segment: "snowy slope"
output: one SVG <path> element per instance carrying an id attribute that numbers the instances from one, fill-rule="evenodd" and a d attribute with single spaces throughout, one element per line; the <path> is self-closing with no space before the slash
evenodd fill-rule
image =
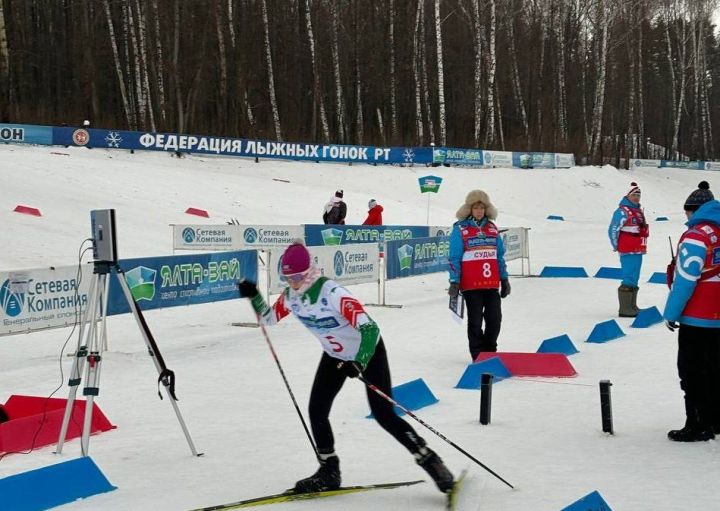
<path id="1" fill-rule="evenodd" d="M 542 340 L 567 332 L 581 352 L 570 358 L 579 375 L 571 379 L 510 379 L 494 387 L 492 425 L 478 424 L 479 392 L 453 389 L 469 360 L 464 329 L 451 320 L 446 310 L 446 275 L 437 274 L 388 282 L 387 303 L 403 304 L 403 309 L 369 309 L 384 332 L 395 384 L 422 377 L 441 401 L 417 414 L 518 487 L 514 492 L 476 466 L 468 482 L 463 509 L 554 511 L 597 489 L 614 510 L 715 509 L 720 462 L 718 441 L 681 446 L 666 440 L 666 431 L 683 425 L 684 414 L 675 366 L 676 337 L 660 325 L 645 330 L 629 329 L 630 320 L 618 320 L 628 336 L 602 345 L 584 343 L 594 324 L 614 317 L 617 309 L 616 280 L 512 278 L 512 295 L 503 302 L 503 327 L 499 343 L 504 351 L 535 351 Z M 337 188 L 345 189 L 349 223 L 361 223 L 370 197 L 384 206 L 386 224 L 425 224 L 428 197 L 419 193 L 417 178 L 431 173 L 444 178 L 440 193 L 430 196 L 430 225 L 447 225 L 469 189 L 485 188 L 499 209 L 498 225 L 531 227 L 531 269 L 537 274 L 546 265 L 584 266 L 591 275 L 601 266 L 619 266 L 605 234 L 610 216 L 632 179 L 639 182 L 652 232 L 640 282 L 667 265 L 669 234 L 676 241 L 683 228 L 682 203 L 702 178 L 720 192 L 720 176 L 700 171 L 647 169 L 633 172 L 594 167 L 545 170 L 374 167 L 190 157 L 70 148 L 44 148 L 0 145 L 0 270 L 75 264 L 80 243 L 89 235 L 89 210 L 116 208 L 121 258 L 172 254 L 171 222 L 223 223 L 233 216 L 245 223 L 295 224 L 320 222 L 322 206 Z M 60 508 L 78 510 L 182 510 L 281 491 L 316 469 L 313 454 L 260 331 L 230 326 L 232 322 L 253 319 L 248 303 L 234 301 L 146 313 L 169 367 L 176 371 L 179 405 L 202 458 L 192 457 L 169 403 L 157 399 L 156 373 L 131 316 L 108 318 L 110 351 L 105 354 L 100 395 L 96 402 L 118 429 L 91 438 L 89 453 L 118 490 Z M 407 453 L 369 419 L 362 385 L 350 380 L 336 402 L 332 417 L 345 485 L 425 477 Z M 0 403 L 12 394 L 48 395 L 59 386 L 58 398 L 68 395 L 58 360 L 70 329 L 0 338 Z M 303 411 L 320 351 L 315 340 L 292 318 L 268 331 Z M 278 509 L 442 509 L 443 497 L 429 482 L 418 487 L 274 506 Z M 50 446 L 27 455 L 10 455 L 0 460 L 0 478 L 79 456 L 79 441 L 72 440 L 58 457 Z M 611 379 L 616 436 L 601 433 L 598 380 Z M 456 472 L 472 464 L 464 456 L 417 423 L 413 424 Z M 662 285 L 641 286 L 639 304 L 663 306 L 667 291 Z M 377 300 L 377 287 L 369 284 L 350 288 L 368 303 Z M 11 212 L 18 203 L 40 208 L 45 216 L 37 218 Z M 209 210 L 211 219 L 201 221 L 182 212 L 190 206 Z M 564 215 L 565 223 L 546 220 L 548 214 Z M 65 352 L 73 350 L 78 339 L 72 335 Z M 653 222 L 655 216 L 669 216 L 670 222 Z M 62 357 L 66 374 L 72 360 Z"/>

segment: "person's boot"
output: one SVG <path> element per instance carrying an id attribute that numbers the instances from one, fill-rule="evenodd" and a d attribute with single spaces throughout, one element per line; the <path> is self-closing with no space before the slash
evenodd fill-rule
<path id="1" fill-rule="evenodd" d="M 297 481 L 293 490 L 298 493 L 310 493 L 336 489 L 340 487 L 341 483 L 341 474 L 339 466 L 339 459 L 336 455 L 332 454 L 321 460 L 319 469 L 312 475 L 304 479 Z"/>
<path id="2" fill-rule="evenodd" d="M 441 458 L 433 451 L 424 445 L 415 455 L 416 461 L 431 477 L 440 491 L 444 493 L 450 492 L 454 486 L 454 478 L 452 474 L 445 465 Z"/>
<path id="3" fill-rule="evenodd" d="M 668 438 L 673 441 L 682 442 L 687 442 L 706 441 L 714 439 L 715 435 L 712 428 L 695 425 L 688 425 L 678 430 L 672 430 L 668 432 Z"/>
<path id="4" fill-rule="evenodd" d="M 622 285 L 618 289 L 619 311 L 619 317 L 636 317 L 639 311 L 636 307 L 633 306 L 633 299 L 634 287 Z"/>
<path id="5" fill-rule="evenodd" d="M 632 307 L 635 311 L 636 316 L 640 311 L 641 310 L 637 305 L 637 297 L 639 289 L 638 285 L 633 287 L 632 296 Z"/>

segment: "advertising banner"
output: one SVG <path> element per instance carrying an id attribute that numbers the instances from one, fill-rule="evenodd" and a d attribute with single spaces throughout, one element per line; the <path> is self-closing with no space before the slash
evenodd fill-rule
<path id="1" fill-rule="evenodd" d="M 716 162 L 706 161 L 705 163 L 704 161 L 704 166 L 705 170 L 716 171 L 720 171 L 720 162 Z"/>
<path id="2" fill-rule="evenodd" d="M 452 225 L 448 226 L 428 226 L 428 236 L 432 237 L 441 236 L 450 236 L 452 229 Z"/>
<path id="3" fill-rule="evenodd" d="M 705 168 L 704 162 L 700 161 L 678 161 L 664 160 L 660 160 L 660 168 L 677 168 L 699 170 L 704 170 Z"/>
<path id="4" fill-rule="evenodd" d="M 541 153 L 529 152 L 525 153 L 519 152 L 513 152 L 512 155 L 513 167 L 520 168 L 555 168 L 555 153 Z"/>
<path id="5" fill-rule="evenodd" d="M 15 124 L 8 124 L 0 123 L 0 142 L 11 143 L 22 143 L 44 145 L 53 145 L 53 128 L 48 126 L 27 125 Z"/>
<path id="6" fill-rule="evenodd" d="M 483 151 L 483 156 L 484 166 L 489 167 L 502 167 L 513 168 L 513 153 L 504 151 Z"/>
<path id="7" fill-rule="evenodd" d="M 442 236 L 438 237 L 428 237 L 409 240 L 396 240 L 387 242 L 386 267 L 386 276 L 388 280 L 448 270 L 449 238 Z"/>
<path id="8" fill-rule="evenodd" d="M 81 265 L 80 285 L 76 292 L 79 272 L 78 266 L 67 266 L 52 268 L 32 269 L 7 272 L 0 272 L 0 336 L 5 335 L 67 326 L 75 323 L 76 319 L 80 320 L 87 303 L 93 269 L 91 265 Z"/>
<path id="9" fill-rule="evenodd" d="M 631 168 L 639 168 L 644 167 L 657 168 L 661 166 L 661 160 L 645 159 L 634 159 L 630 160 L 630 164 Z"/>
<path id="10" fill-rule="evenodd" d="M 220 155 L 256 158 L 273 158 L 295 160 L 371 163 L 397 163 L 401 164 L 420 163 L 431 163 L 432 153 L 431 148 L 398 148 L 367 146 L 311 144 L 303 143 L 266 141 L 184 134 L 176 134 L 81 128 L 55 127 L 52 131 L 52 143 L 58 145 L 70 145 L 135 150 L 149 150 Z"/>
<path id="11" fill-rule="evenodd" d="M 516 259 L 529 257 L 529 249 L 527 241 L 527 229 L 520 227 L 513 227 L 515 228 L 501 229 L 500 232 L 505 250 L 505 255 L 504 257 L 506 262 Z"/>
<path id="12" fill-rule="evenodd" d="M 483 166 L 483 151 L 479 149 L 442 148 L 435 148 L 433 151 L 433 155 L 432 159 L 434 163 L 459 165 L 476 166 L 478 167 Z"/>
<path id="13" fill-rule="evenodd" d="M 575 166 L 575 161 L 574 154 L 556 153 L 555 156 L 555 168 L 569 168 Z"/>
<path id="14" fill-rule="evenodd" d="M 305 242 L 307 246 L 340 245 L 358 243 L 376 243 L 398 239 L 409 239 L 419 237 L 428 237 L 428 226 L 395 226 L 391 225 L 379 226 L 357 225 L 340 225 L 308 224 L 304 226 L 305 232 Z"/>
<path id="15" fill-rule="evenodd" d="M 257 261 L 257 250 L 222 252 L 207 254 L 126 259 L 119 262 L 133 296 L 142 310 L 146 310 L 226 300 L 238 298 L 237 282 L 243 278 L 257 283 L 258 272 Z M 129 312 L 127 301 L 117 280 L 118 275 L 114 274 L 111 279 L 108 303 L 108 315 L 122 314 Z"/>
<path id="16" fill-rule="evenodd" d="M 321 271 L 322 275 L 333 280 L 345 285 L 374 282 L 378 281 L 380 276 L 379 265 L 379 248 L 377 244 L 353 244 L 355 245 L 332 246 L 320 246 L 308 247 L 312 257 L 314 265 Z M 270 250 L 270 258 L 269 287 L 271 293 L 279 293 L 287 286 L 285 278 L 280 274 L 282 250 Z"/>
<path id="17" fill-rule="evenodd" d="M 226 250 L 259 249 L 274 247 L 286 247 L 298 238 L 304 239 L 304 227 L 299 225 L 266 225 L 262 224 L 230 225 L 223 224 L 215 225 L 173 224 L 173 250 L 207 250 L 211 251 Z"/>

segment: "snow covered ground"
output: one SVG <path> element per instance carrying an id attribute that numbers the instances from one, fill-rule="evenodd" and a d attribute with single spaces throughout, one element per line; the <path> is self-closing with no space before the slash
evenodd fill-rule
<path id="1" fill-rule="evenodd" d="M 479 391 L 453 389 L 469 361 L 465 332 L 447 313 L 446 274 L 389 281 L 386 300 L 403 308 L 369 308 L 385 338 L 395 385 L 422 377 L 441 402 L 417 412 L 420 417 L 516 486 L 511 490 L 419 424 L 411 422 L 456 473 L 472 468 L 461 505 L 463 509 L 556 511 L 596 489 L 614 510 L 718 509 L 719 441 L 680 445 L 667 440 L 666 431 L 683 425 L 684 413 L 675 365 L 676 338 L 661 325 L 645 329 L 629 329 L 630 319 L 618 320 L 628 336 L 605 344 L 584 343 L 594 325 L 617 315 L 616 280 L 512 278 L 512 293 L 503 303 L 503 326 L 498 345 L 505 351 L 535 351 L 543 339 L 567 333 L 581 352 L 570 358 L 579 375 L 569 379 L 509 379 L 494 386 L 492 425 L 479 425 Z M 345 190 L 349 223 L 362 223 L 370 197 L 385 206 L 385 224 L 425 224 L 428 195 L 420 195 L 417 178 L 431 173 L 444 178 L 439 194 L 431 195 L 430 225 L 449 225 L 468 190 L 486 189 L 499 209 L 499 227 L 530 226 L 532 271 L 537 274 L 545 265 L 584 266 L 591 276 L 601 266 L 619 266 L 605 234 L 611 214 L 632 180 L 639 182 L 652 233 L 640 283 L 664 268 L 669 258 L 668 235 L 676 241 L 683 229 L 683 201 L 703 178 L 718 195 L 720 176 L 710 172 L 662 169 L 619 171 L 611 167 L 540 170 L 375 167 L 191 157 L 73 148 L 45 148 L 1 145 L 0 156 L 0 270 L 76 264 L 78 246 L 89 234 L 90 209 L 116 208 L 121 258 L 172 254 L 170 223 L 199 221 L 182 213 L 190 206 L 209 210 L 212 224 L 234 217 L 245 223 L 290 224 L 319 223 L 323 205 L 338 187 Z M 179 406 L 202 458 L 192 457 L 170 405 L 157 397 L 157 374 L 131 316 L 108 318 L 110 351 L 105 354 L 98 404 L 117 429 L 90 438 L 90 454 L 117 490 L 59 508 L 78 510 L 183 510 L 282 491 L 317 468 L 313 453 L 259 329 L 231 327 L 231 322 L 252 320 L 249 303 L 234 301 L 148 312 L 146 316 L 169 367 L 176 371 Z M 362 384 L 349 380 L 336 401 L 332 417 L 345 485 L 427 478 L 408 453 L 366 416 L 368 410 Z M 0 403 L 13 394 L 46 396 L 61 386 L 55 397 L 67 397 L 66 376 L 72 360 L 63 356 L 64 377 L 60 376 L 59 355 L 70 329 L 0 338 Z M 299 323 L 290 318 L 268 331 L 303 412 L 321 349 Z M 442 509 L 443 497 L 430 482 L 410 488 L 278 505 L 274 509 Z M 79 440 L 71 440 L 59 456 L 52 445 L 26 455 L 9 455 L 0 460 L 0 478 L 79 456 Z M 611 379 L 615 436 L 602 434 L 598 386 L 599 379 Z M 663 307 L 668 290 L 663 285 L 641 284 L 639 305 Z M 350 288 L 365 302 L 377 301 L 377 286 L 368 284 Z M 41 219 L 11 212 L 18 203 L 41 208 Z M 565 222 L 545 220 L 549 214 L 564 216 Z M 670 222 L 653 222 L 657 216 L 669 216 Z M 73 335 L 68 344 L 71 352 L 78 341 Z"/>

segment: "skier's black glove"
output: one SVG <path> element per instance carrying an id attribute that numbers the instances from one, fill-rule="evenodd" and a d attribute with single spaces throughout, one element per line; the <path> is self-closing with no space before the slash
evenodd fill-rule
<path id="1" fill-rule="evenodd" d="M 239 292 L 240 298 L 248 298 L 252 299 L 259 294 L 256 283 L 251 281 L 243 280 L 238 283 Z"/>
<path id="2" fill-rule="evenodd" d="M 457 297 L 459 293 L 459 283 L 455 282 L 451 282 L 448 291 L 448 295 L 452 297 Z"/>
<path id="3" fill-rule="evenodd" d="M 511 292 L 511 287 L 508 279 L 502 279 L 500 283 L 501 284 L 500 293 L 500 297 L 503 298 L 507 297 Z"/>
<path id="4" fill-rule="evenodd" d="M 356 378 L 362 374 L 363 369 L 362 365 L 357 362 L 353 361 L 343 361 L 338 364 L 338 368 L 344 371 L 345 375 L 350 378 Z"/>
<path id="5" fill-rule="evenodd" d="M 679 324 L 677 322 L 673 321 L 665 321 L 665 324 L 668 329 L 672 332 L 674 332 L 679 326 Z"/>

